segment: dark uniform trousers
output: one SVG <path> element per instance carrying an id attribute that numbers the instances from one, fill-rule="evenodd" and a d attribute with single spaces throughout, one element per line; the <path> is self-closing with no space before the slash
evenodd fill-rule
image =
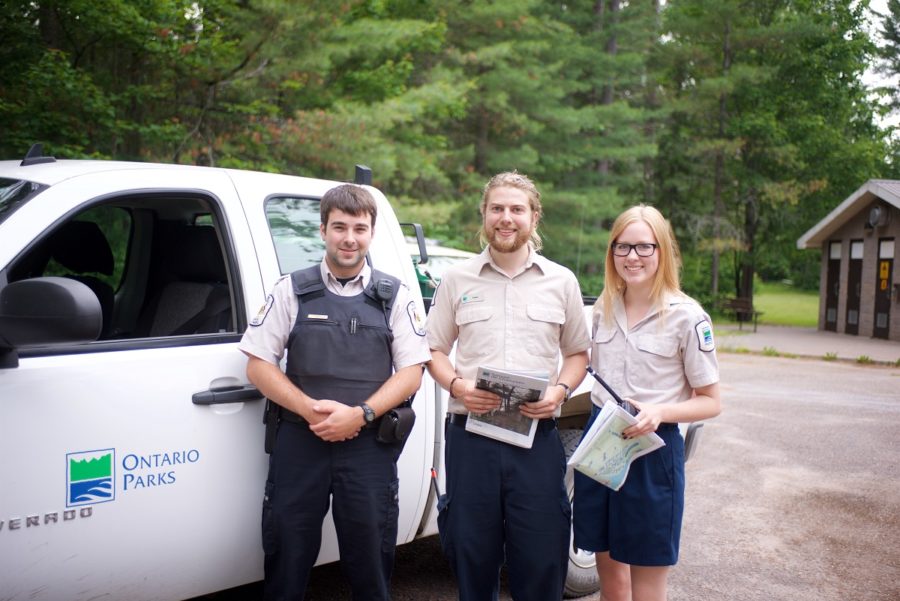
<path id="1" fill-rule="evenodd" d="M 539 423 L 532 448 L 525 449 L 466 431 L 463 425 L 446 423 L 447 492 L 438 519 L 442 547 L 457 577 L 460 601 L 498 600 L 499 572 L 505 558 L 511 596 L 516 601 L 554 601 L 562 598 L 568 563 L 571 509 L 564 483 L 565 455 L 554 420 L 543 420 Z"/>
<path id="2" fill-rule="evenodd" d="M 396 463 L 401 447 L 376 442 L 376 428 L 364 428 L 356 438 L 341 442 L 325 442 L 310 431 L 307 424 L 284 421 L 280 424 L 270 462 L 263 506 L 262 527 L 265 558 L 265 600 L 302 601 L 310 573 L 320 550 L 322 525 L 331 499 L 333 517 L 337 532 L 342 570 L 350 583 L 354 601 L 390 599 L 389 584 L 397 538 L 398 498 L 398 479 Z"/>

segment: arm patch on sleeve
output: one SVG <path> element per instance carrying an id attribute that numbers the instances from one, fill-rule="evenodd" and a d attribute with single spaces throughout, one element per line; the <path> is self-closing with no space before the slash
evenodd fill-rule
<path id="1" fill-rule="evenodd" d="M 268 294 L 265 303 L 259 310 L 250 322 L 249 326 L 256 327 L 262 325 L 266 317 L 274 304 L 274 298 L 272 294 Z"/>
<path id="2" fill-rule="evenodd" d="M 417 335 L 421 337 L 425 336 L 424 320 L 418 310 L 414 301 L 410 301 L 407 306 L 407 313 L 409 317 L 412 328 Z"/>
<path id="3" fill-rule="evenodd" d="M 704 352 L 711 352 L 715 350 L 715 345 L 712 328 L 710 322 L 704 319 L 695 326 L 695 329 L 698 340 L 698 349 Z"/>

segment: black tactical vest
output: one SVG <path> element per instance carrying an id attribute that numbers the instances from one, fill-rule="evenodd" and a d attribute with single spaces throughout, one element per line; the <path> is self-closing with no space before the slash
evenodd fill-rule
<path id="1" fill-rule="evenodd" d="M 296 321 L 288 338 L 286 372 L 289 379 L 313 399 L 330 399 L 354 406 L 362 404 L 393 374 L 391 346 L 393 337 L 389 324 L 390 309 L 395 295 L 383 301 L 375 290 L 378 281 L 384 279 L 391 280 L 394 292 L 400 284 L 398 278 L 373 270 L 369 285 L 363 293 L 348 297 L 340 296 L 328 291 L 322 279 L 319 264 L 291 273 L 293 288 L 299 299 L 299 309 Z"/>

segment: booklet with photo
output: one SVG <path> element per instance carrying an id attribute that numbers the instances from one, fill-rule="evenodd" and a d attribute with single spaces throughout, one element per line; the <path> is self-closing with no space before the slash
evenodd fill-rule
<path id="1" fill-rule="evenodd" d="M 608 401 L 604 405 L 600 413 L 573 453 L 568 462 L 572 467 L 617 492 L 625 482 L 631 465 L 634 460 L 666 445 L 664 441 L 654 432 L 628 439 L 623 437 L 622 432 L 638 420 L 616 402 Z"/>
<path id="2" fill-rule="evenodd" d="M 531 448 L 537 426 L 538 420 L 523 416 L 519 409 L 520 403 L 537 401 L 542 398 L 548 384 L 549 375 L 545 372 L 507 370 L 483 366 L 478 369 L 475 387 L 493 392 L 501 397 L 501 406 L 493 411 L 479 415 L 469 412 L 465 430 L 525 448 Z"/>

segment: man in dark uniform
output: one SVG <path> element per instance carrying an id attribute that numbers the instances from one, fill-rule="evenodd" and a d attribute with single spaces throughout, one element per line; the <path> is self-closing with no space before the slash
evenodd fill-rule
<path id="1" fill-rule="evenodd" d="M 267 418 L 278 423 L 272 446 L 263 507 L 262 534 L 265 557 L 265 599 L 303 599 L 309 575 L 320 550 L 322 522 L 331 502 L 342 563 L 356 600 L 387 600 L 397 535 L 398 503 L 397 461 L 402 445 L 376 441 L 379 418 L 415 393 L 420 384 L 424 365 L 431 358 L 420 318 L 409 290 L 395 278 L 371 269 L 365 259 L 374 231 L 377 212 L 376 202 L 365 188 L 347 184 L 328 190 L 321 200 L 320 234 L 326 246 L 322 263 L 281 278 L 238 346 L 248 357 L 247 377 L 274 405 Z M 284 373 L 278 366 L 285 352 L 288 356 Z"/>

